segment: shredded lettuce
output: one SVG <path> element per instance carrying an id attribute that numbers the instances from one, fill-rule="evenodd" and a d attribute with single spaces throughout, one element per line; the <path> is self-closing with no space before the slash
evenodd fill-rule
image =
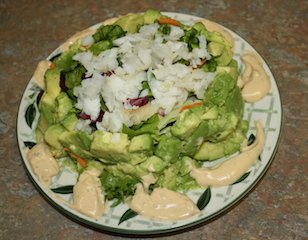
<path id="1" fill-rule="evenodd" d="M 114 207 L 125 201 L 127 197 L 133 195 L 135 191 L 136 187 L 135 185 L 138 183 L 138 179 L 128 176 L 123 175 L 119 176 L 114 175 L 111 173 L 107 171 L 103 171 L 103 172 L 100 177 L 100 180 L 104 190 L 106 200 L 115 200 L 115 202 L 110 207 Z"/>

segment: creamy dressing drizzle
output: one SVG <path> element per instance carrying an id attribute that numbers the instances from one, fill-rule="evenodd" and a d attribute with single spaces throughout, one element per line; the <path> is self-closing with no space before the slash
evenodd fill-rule
<path id="1" fill-rule="evenodd" d="M 77 183 L 73 189 L 73 202 L 72 207 L 78 211 L 92 218 L 96 219 L 100 218 L 103 213 L 105 209 L 104 198 L 102 194 L 101 186 L 98 177 L 100 173 L 98 170 L 93 169 L 91 170 L 86 170 L 81 174 Z"/>
<path id="2" fill-rule="evenodd" d="M 135 211 L 139 214 L 146 217 L 155 219 L 160 220 L 179 220 L 187 218 L 199 213 L 199 210 L 195 204 L 186 196 L 180 193 L 163 188 L 155 188 L 150 195 L 145 192 L 142 185 L 138 185 L 136 192 L 132 199 L 130 203 L 130 208 Z"/>
<path id="3" fill-rule="evenodd" d="M 232 158 L 227 160 L 218 166 L 214 168 L 196 168 L 191 165 L 191 176 L 202 186 L 213 186 L 215 187 L 228 185 L 233 183 L 239 179 L 244 173 L 248 171 L 253 164 L 257 161 L 258 157 L 262 151 L 264 146 L 265 140 L 265 135 L 260 121 L 256 121 L 255 123 L 257 131 L 257 136 L 255 142 L 250 146 L 244 148 L 242 153 Z"/>
<path id="4" fill-rule="evenodd" d="M 269 77 L 265 71 L 265 70 L 260 59 L 256 54 L 252 53 L 245 53 L 241 58 L 245 65 L 245 69 L 241 76 L 239 77 L 238 82 L 238 86 L 242 89 L 242 93 L 243 99 L 247 102 L 253 103 L 258 101 L 268 94 L 271 88 L 271 85 Z"/>
<path id="5" fill-rule="evenodd" d="M 44 77 L 45 73 L 49 68 L 51 64 L 51 61 L 47 60 L 43 60 L 39 62 L 35 71 L 33 75 L 33 77 L 38 86 L 42 89 L 46 88 L 45 87 Z"/>
<path id="6" fill-rule="evenodd" d="M 32 169 L 37 177 L 38 177 L 39 181 L 43 183 L 44 185 L 49 186 L 51 182 L 52 177 L 57 175 L 59 171 L 58 163 L 52 155 L 48 147 L 45 143 L 40 143 L 35 145 L 32 149 L 27 152 L 27 158 L 30 164 Z"/>

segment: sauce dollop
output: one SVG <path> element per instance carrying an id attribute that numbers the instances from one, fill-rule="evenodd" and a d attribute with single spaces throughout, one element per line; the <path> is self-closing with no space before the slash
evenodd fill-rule
<path id="1" fill-rule="evenodd" d="M 257 131 L 257 136 L 255 141 L 252 145 L 245 147 L 242 151 L 242 153 L 232 158 L 227 160 L 214 168 L 199 168 L 191 167 L 191 176 L 202 186 L 213 186 L 215 187 L 228 185 L 233 183 L 239 179 L 243 174 L 249 170 L 252 165 L 256 162 L 259 156 L 263 149 L 265 141 L 265 136 L 264 131 L 262 125 L 260 121 L 256 121 L 255 123 Z"/>
<path id="2" fill-rule="evenodd" d="M 239 77 L 238 84 L 239 87 L 242 88 L 242 95 L 244 100 L 251 103 L 256 102 L 260 100 L 267 95 L 271 88 L 271 85 L 269 77 L 265 71 L 265 70 L 260 59 L 256 54 L 252 53 L 245 53 L 241 58 L 245 65 L 245 69 L 241 76 Z"/>
<path id="3" fill-rule="evenodd" d="M 38 177 L 39 181 L 48 186 L 50 185 L 52 177 L 58 174 L 59 170 L 58 164 L 54 157 L 52 155 L 48 147 L 45 143 L 40 143 L 35 145 L 32 149 L 28 151 L 27 156 L 29 162 L 36 176 Z"/>
<path id="4" fill-rule="evenodd" d="M 195 204 L 186 196 L 180 193 L 163 188 L 155 188 L 150 195 L 145 192 L 142 185 L 138 185 L 136 192 L 131 201 L 130 204 L 131 209 L 135 211 L 139 214 L 146 217 L 161 220 L 179 220 L 187 218 L 196 214 L 200 211 Z"/>
<path id="5" fill-rule="evenodd" d="M 102 192 L 100 183 L 98 177 L 100 173 L 99 171 L 92 169 L 94 170 L 86 170 L 81 174 L 77 183 L 73 189 L 73 207 L 78 211 L 92 218 L 97 219 L 102 215 L 105 209 L 104 201 L 104 197 L 102 196 Z"/>

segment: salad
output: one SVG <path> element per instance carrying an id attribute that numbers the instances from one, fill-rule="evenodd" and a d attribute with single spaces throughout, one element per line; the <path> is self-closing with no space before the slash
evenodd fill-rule
<path id="1" fill-rule="evenodd" d="M 205 161 L 212 161 L 229 156 L 241 150 L 245 141 L 249 123 L 243 119 L 244 101 L 240 89 L 237 85 L 239 74 L 237 61 L 233 59 L 232 43 L 218 32 L 208 30 L 201 21 L 190 26 L 168 17 L 155 10 L 149 10 L 142 14 L 131 14 L 120 18 L 109 24 L 103 24 L 94 31 L 90 30 L 81 34 L 68 44 L 63 44 L 61 53 L 42 63 L 36 79 L 42 90 L 37 99 L 40 114 L 35 131 L 37 143 L 30 151 L 29 160 L 40 180 L 50 185 L 59 168 L 68 168 L 77 173 L 76 183 L 71 186 L 61 186 L 53 191 L 74 194 L 72 205 L 89 216 L 99 218 L 106 208 L 101 203 L 108 202 L 111 208 L 134 199 L 136 193 L 141 191 L 149 195 L 159 189 L 164 189 L 182 194 L 190 190 L 206 186 L 199 183 L 191 173 L 194 168 L 201 168 Z M 48 177 L 39 174 L 39 167 L 44 168 L 52 162 Z M 90 210 L 86 211 L 80 206 L 90 202 Z M 47 159 L 43 165 L 42 158 Z"/>

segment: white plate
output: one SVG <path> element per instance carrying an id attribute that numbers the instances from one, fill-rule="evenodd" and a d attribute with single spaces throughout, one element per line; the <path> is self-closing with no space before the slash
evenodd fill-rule
<path id="1" fill-rule="evenodd" d="M 17 127 L 17 133 L 19 146 L 20 150 L 26 170 L 34 184 L 37 188 L 47 199 L 51 203 L 64 214 L 91 227 L 102 230 L 105 230 L 117 233 L 132 234 L 156 234 L 170 232 L 187 228 L 209 220 L 215 217 L 230 208 L 242 199 L 257 183 L 265 173 L 269 167 L 272 161 L 277 148 L 281 130 L 282 118 L 281 102 L 276 82 L 267 64 L 263 60 L 263 65 L 270 78 L 272 86 L 270 93 L 262 100 L 253 104 L 245 104 L 245 111 L 244 118 L 249 121 L 250 127 L 248 134 L 254 133 L 254 120 L 261 119 L 264 124 L 266 136 L 266 141 L 264 149 L 261 155 L 261 160 L 252 166 L 246 178 L 239 183 L 223 187 L 212 188 L 205 193 L 204 207 L 199 214 L 188 219 L 179 221 L 165 222 L 154 221 L 140 216 L 136 216 L 118 224 L 121 217 L 128 208 L 125 204 L 120 205 L 115 208 L 111 208 L 97 221 L 90 218 L 74 210 L 56 194 L 39 182 L 36 176 L 30 166 L 26 156 L 27 146 L 31 145 L 35 140 L 34 130 L 39 114 L 37 110 L 36 97 L 40 90 L 35 84 L 32 78 L 28 84 L 22 98 L 18 114 Z M 227 29 L 233 37 L 235 45 L 234 50 L 235 54 L 234 58 L 238 61 L 240 69 L 243 69 L 243 64 L 239 57 L 246 52 L 257 52 L 252 46 L 234 32 Z M 198 17 L 176 13 L 164 13 L 171 17 L 187 23 L 203 20 Z M 196 203 L 204 191 L 200 190 L 198 191 L 190 191 L 188 195 Z M 58 53 L 60 49 L 56 49 L 48 58 L 50 58 Z M 60 181 L 70 181 L 63 174 Z M 100 25 L 97 24 L 92 27 L 96 28 Z M 66 195 L 67 198 L 71 197 Z"/>

